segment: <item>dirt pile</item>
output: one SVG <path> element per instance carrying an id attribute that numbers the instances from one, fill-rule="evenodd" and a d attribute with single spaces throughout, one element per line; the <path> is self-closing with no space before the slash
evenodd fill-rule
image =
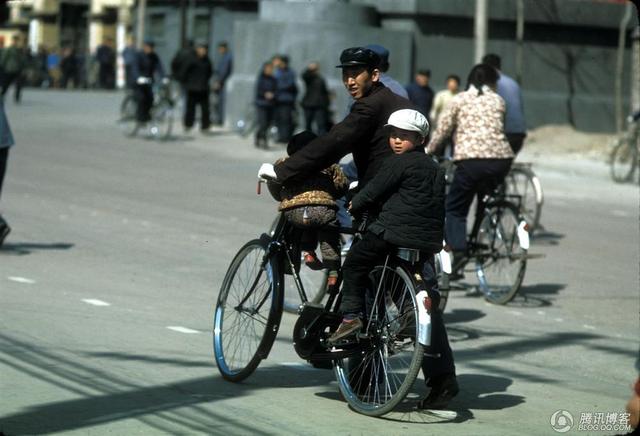
<path id="1" fill-rule="evenodd" d="M 600 161 L 606 159 L 610 151 L 611 143 L 617 136 L 613 134 L 589 133 L 578 131 L 567 125 L 545 125 L 529 131 L 524 146 L 528 152 L 536 155 L 555 154 L 570 155 L 575 157 L 586 158 Z"/>

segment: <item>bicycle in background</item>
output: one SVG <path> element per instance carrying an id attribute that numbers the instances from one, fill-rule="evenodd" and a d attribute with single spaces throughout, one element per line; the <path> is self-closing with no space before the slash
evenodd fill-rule
<path id="1" fill-rule="evenodd" d="M 154 93 L 154 99 L 151 111 L 151 119 L 147 125 L 149 136 L 155 139 L 162 140 L 166 140 L 170 138 L 172 133 L 175 107 L 176 101 L 170 79 L 164 77 Z M 129 90 L 126 95 L 120 106 L 120 116 L 118 123 L 124 134 L 128 137 L 136 136 L 143 126 L 137 120 L 137 112 L 138 102 L 133 90 Z"/>
<path id="2" fill-rule="evenodd" d="M 614 140 L 611 146 L 612 148 L 610 156 L 610 173 L 613 180 L 618 183 L 633 182 L 637 178 L 640 183 L 640 173 L 637 177 L 639 163 L 640 145 L 640 110 L 627 118 L 628 125 L 626 132 Z"/>

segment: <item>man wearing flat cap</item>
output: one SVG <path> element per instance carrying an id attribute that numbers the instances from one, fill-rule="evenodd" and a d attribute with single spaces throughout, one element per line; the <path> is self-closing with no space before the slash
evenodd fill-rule
<path id="1" fill-rule="evenodd" d="M 264 163 L 257 174 L 261 177 L 269 177 L 285 183 L 300 180 L 337 162 L 347 154 L 352 153 L 358 174 L 359 189 L 363 188 L 374 177 L 384 162 L 393 152 L 389 146 L 388 135 L 384 127 L 392 113 L 401 109 L 416 109 L 410 101 L 395 94 L 380 82 L 380 57 L 372 50 L 361 47 L 354 47 L 343 50 L 340 57 L 340 64 L 336 67 L 342 69 L 342 80 L 347 91 L 355 101 L 349 113 L 343 121 L 337 124 L 326 134 L 315 139 L 300 151 L 274 166 Z M 423 370 L 425 374 L 425 380 L 431 388 L 429 395 L 419 403 L 419 408 L 432 409 L 445 407 L 450 400 L 458 393 L 453 357 L 442 318 L 441 313 L 435 310 L 432 314 L 432 345 L 423 359 Z M 431 271 L 430 276 L 436 276 Z"/>

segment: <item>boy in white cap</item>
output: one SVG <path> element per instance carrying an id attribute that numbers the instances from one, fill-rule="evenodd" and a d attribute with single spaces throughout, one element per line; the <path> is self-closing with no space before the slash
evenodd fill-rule
<path id="1" fill-rule="evenodd" d="M 362 319 L 365 308 L 364 298 L 369 281 L 368 276 L 374 266 L 383 262 L 387 254 L 397 247 L 415 248 L 430 254 L 438 253 L 442 247 L 444 224 L 445 181 L 443 172 L 435 162 L 424 153 L 425 140 L 429 131 L 428 121 L 420 112 L 409 109 L 401 109 L 391 114 L 385 127 L 389 135 L 389 145 L 394 154 L 386 160 L 374 178 L 353 198 L 349 209 L 355 217 L 362 211 L 378 210 L 377 216 L 369 217 L 370 223 L 361 240 L 354 243 L 347 255 L 343 267 L 344 276 L 341 307 L 343 321 L 328 342 L 333 343 L 356 334 L 363 326 Z"/>

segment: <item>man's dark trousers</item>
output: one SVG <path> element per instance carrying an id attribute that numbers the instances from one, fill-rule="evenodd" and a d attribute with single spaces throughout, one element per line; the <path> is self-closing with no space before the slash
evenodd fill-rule
<path id="1" fill-rule="evenodd" d="M 193 127 L 195 120 L 196 106 L 199 105 L 201 112 L 201 120 L 200 127 L 203 131 L 210 127 L 210 118 L 209 95 L 208 89 L 204 91 L 188 91 L 187 93 L 186 106 L 184 120 L 184 125 L 187 129 Z"/>

